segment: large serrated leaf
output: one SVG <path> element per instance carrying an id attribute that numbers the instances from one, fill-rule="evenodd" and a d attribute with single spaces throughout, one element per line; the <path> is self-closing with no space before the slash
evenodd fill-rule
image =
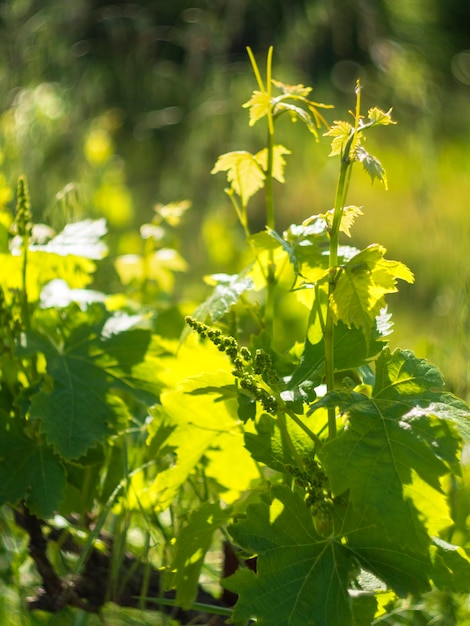
<path id="1" fill-rule="evenodd" d="M 244 548 L 258 555 L 257 573 L 242 571 L 223 583 L 240 596 L 235 608 L 233 619 L 240 621 L 255 617 L 259 626 L 330 626 L 335 623 L 344 626 L 353 626 L 351 603 L 347 588 L 348 578 L 352 565 L 351 554 L 338 540 L 321 538 L 315 530 L 311 514 L 301 498 L 282 485 L 272 488 L 273 499 L 270 506 L 264 503 L 248 506 L 247 519 L 231 526 L 229 530 L 236 541 Z"/>
<path id="2" fill-rule="evenodd" d="M 69 308 L 68 325 L 73 327 L 66 334 L 63 344 L 54 343 L 47 337 L 31 333 L 26 335 L 25 352 L 39 350 L 44 353 L 47 363 L 48 380 L 39 391 L 32 396 L 29 412 L 30 418 L 39 420 L 41 430 L 59 455 L 67 459 L 77 459 L 128 420 L 128 412 L 124 399 L 127 394 L 139 402 L 151 402 L 157 399 L 158 387 L 154 372 L 146 368 L 146 353 L 150 340 L 150 332 L 142 329 L 132 329 L 111 334 L 103 333 L 108 316 L 102 307 L 96 306 L 84 312 Z"/>
<path id="3" fill-rule="evenodd" d="M 0 504 L 9 503 L 15 505 L 20 499 L 25 499 L 31 512 L 41 518 L 48 518 L 58 509 L 63 496 L 66 481 L 64 469 L 58 458 L 49 447 L 36 442 L 24 435 L 16 421 L 8 418 L 1 420 L 0 429 Z"/>
<path id="4" fill-rule="evenodd" d="M 444 404 L 450 411 L 454 405 L 452 397 L 439 389 L 442 382 L 438 370 L 409 352 L 384 350 L 377 361 L 377 377 L 372 398 L 353 392 L 337 392 L 328 395 L 318 406 L 337 406 L 346 413 L 347 427 L 339 436 L 325 445 L 320 454 L 328 475 L 333 493 L 338 495 L 348 492 L 352 507 L 357 511 L 365 511 L 372 523 L 379 523 L 388 537 L 399 539 L 403 545 L 426 554 L 430 544 L 429 530 L 449 519 L 446 499 L 441 487 L 441 477 L 447 474 L 457 465 L 459 456 L 459 439 L 457 433 L 449 423 L 438 418 L 436 407 Z M 458 420 L 462 419 L 461 412 L 463 408 L 459 407 Z M 416 407 L 420 407 L 420 413 L 416 414 Z M 418 488 L 421 480 L 424 487 Z"/>
<path id="5" fill-rule="evenodd" d="M 260 475 L 247 450 L 243 446 L 243 436 L 238 423 L 236 391 L 230 371 L 205 372 L 182 381 L 175 390 L 165 391 L 161 397 L 162 408 L 155 415 L 156 421 L 165 425 L 170 434 L 164 444 L 174 451 L 176 459 L 173 465 L 159 473 L 149 488 L 156 507 L 162 510 L 166 509 L 173 501 L 181 486 L 188 478 L 204 455 L 206 459 L 205 468 L 205 475 L 212 478 L 227 490 L 229 501 L 249 487 L 252 480 Z"/>

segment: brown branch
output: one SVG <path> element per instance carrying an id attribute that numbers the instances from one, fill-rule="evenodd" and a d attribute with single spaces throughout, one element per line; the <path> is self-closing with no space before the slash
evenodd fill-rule
<path id="1" fill-rule="evenodd" d="M 29 535 L 29 552 L 42 579 L 42 586 L 38 591 L 36 597 L 28 599 L 28 607 L 31 611 L 37 609 L 54 613 L 68 606 L 79 608 L 89 612 L 98 612 L 108 600 L 124 607 L 140 608 L 140 593 L 144 586 L 144 576 L 149 575 L 144 609 L 163 612 L 184 624 L 210 624 L 214 626 L 224 625 L 226 618 L 195 610 L 184 610 L 178 607 L 159 605 L 155 598 L 175 599 L 175 591 L 163 591 L 160 571 L 152 567 L 148 573 L 148 564 L 142 562 L 129 552 L 124 555 L 117 580 L 124 581 L 122 587 L 109 591 L 109 584 L 112 559 L 112 537 L 104 533 L 100 533 L 100 538 L 106 547 L 104 551 L 92 547 L 81 573 L 73 577 L 61 578 L 55 570 L 47 555 L 48 541 L 56 541 L 63 551 L 79 555 L 82 549 L 67 530 L 58 529 L 48 524 L 47 539 L 43 530 L 46 524 L 30 513 L 25 505 L 15 512 L 15 520 L 18 526 L 24 529 Z M 215 607 L 228 606 L 199 587 L 196 602 L 211 605 Z"/>

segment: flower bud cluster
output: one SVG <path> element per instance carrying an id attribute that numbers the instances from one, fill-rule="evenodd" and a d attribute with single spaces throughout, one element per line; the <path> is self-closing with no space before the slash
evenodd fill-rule
<path id="1" fill-rule="evenodd" d="M 318 462 L 310 458 L 306 458 L 304 461 L 305 470 L 301 470 L 299 467 L 288 464 L 284 465 L 284 470 L 295 478 L 296 483 L 305 490 L 306 495 L 305 502 L 311 509 L 317 531 L 323 536 L 327 535 L 331 532 L 332 520 L 332 500 L 329 493 L 328 478 L 323 469 Z"/>
<path id="2" fill-rule="evenodd" d="M 18 236 L 29 238 L 32 233 L 32 214 L 30 206 L 29 194 L 26 179 L 22 176 L 18 179 L 17 192 L 17 200 L 15 222 Z"/>
<path id="3" fill-rule="evenodd" d="M 221 351 L 226 353 L 234 367 L 232 373 L 235 378 L 239 379 L 239 386 L 261 404 L 264 410 L 268 413 L 275 415 L 279 408 L 277 399 L 266 387 L 275 387 L 279 382 L 279 377 L 272 363 L 270 356 L 262 350 L 257 349 L 254 356 L 246 346 L 239 347 L 237 340 L 231 336 L 226 336 L 218 329 L 208 326 L 188 316 L 184 319 L 188 325 L 199 334 L 201 338 L 207 338 Z"/>

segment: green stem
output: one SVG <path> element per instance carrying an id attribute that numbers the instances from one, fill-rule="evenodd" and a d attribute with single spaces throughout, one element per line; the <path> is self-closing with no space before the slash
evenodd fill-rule
<path id="1" fill-rule="evenodd" d="M 286 408 L 285 411 L 288 416 L 308 435 L 311 440 L 315 442 L 316 445 L 320 447 L 322 446 L 322 442 L 318 436 L 306 426 L 302 420 L 292 411 Z"/>
<path id="2" fill-rule="evenodd" d="M 231 617 L 233 612 L 233 609 L 226 608 L 204 603 L 197 602 L 193 602 L 189 608 L 191 610 L 209 613 L 222 616 Z M 164 606 L 177 607 L 179 608 L 180 606 L 175 600 L 166 598 L 154 598 L 150 597 L 145 599 L 146 602 L 158 604 Z"/>
<path id="3" fill-rule="evenodd" d="M 333 391 L 334 387 L 335 364 L 334 359 L 334 331 L 335 327 L 331 307 L 331 297 L 334 291 L 336 284 L 338 269 L 338 258 L 339 236 L 341 222 L 349 181 L 349 174 L 351 163 L 348 157 L 350 151 L 347 151 L 341 162 L 341 167 L 336 191 L 333 220 L 330 233 L 329 268 L 328 293 L 328 301 L 327 312 L 324 330 L 325 360 L 326 380 L 327 392 Z M 328 408 L 328 424 L 329 438 L 332 439 L 336 436 L 336 412 L 335 407 Z"/>
<path id="4" fill-rule="evenodd" d="M 294 445 L 287 429 L 286 418 L 285 414 L 283 413 L 278 413 L 277 418 L 278 425 L 281 433 L 282 439 L 289 449 L 290 452 L 298 467 L 305 470 L 304 462 L 299 455 Z"/>
<path id="5" fill-rule="evenodd" d="M 271 106 L 269 106 L 267 115 L 268 127 L 267 150 L 267 164 L 265 177 L 266 224 L 269 229 L 276 230 L 275 210 L 274 205 L 273 182 L 274 148 L 274 128 L 273 111 Z M 270 249 L 267 273 L 267 295 L 265 313 L 266 327 L 272 342 L 274 338 L 274 303 L 276 282 L 276 278 L 275 274 L 276 270 L 274 259 L 274 252 Z M 271 76 L 272 64 L 272 54 L 273 50 L 271 46 L 268 51 L 266 77 L 266 90 L 269 102 L 271 102 L 272 84 Z"/>

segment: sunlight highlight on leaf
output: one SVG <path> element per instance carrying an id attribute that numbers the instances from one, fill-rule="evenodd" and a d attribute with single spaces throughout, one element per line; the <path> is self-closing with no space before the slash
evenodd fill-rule
<path id="1" fill-rule="evenodd" d="M 273 167 L 272 174 L 275 179 L 282 183 L 285 183 L 284 173 L 286 162 L 283 157 L 286 155 L 291 154 L 290 150 L 281 145 L 275 145 L 273 151 Z M 267 158 L 268 152 L 266 148 L 254 155 L 256 160 L 265 172 L 267 169 Z"/>
<path id="2" fill-rule="evenodd" d="M 252 126 L 258 121 L 268 114 L 271 106 L 270 98 L 268 93 L 255 90 L 252 95 L 249 101 L 248 101 L 242 105 L 245 108 L 249 108 L 249 112 L 250 118 L 249 125 Z"/>
<path id="3" fill-rule="evenodd" d="M 413 283 L 414 277 L 410 270 L 401 262 L 384 260 L 385 248 L 377 244 L 373 244 L 357 254 L 345 264 L 344 269 L 340 272 L 335 289 L 331 296 L 331 309 L 336 321 L 341 320 L 349 327 L 363 328 L 368 335 L 376 317 L 385 305 L 384 296 L 397 291 L 396 280 L 401 279 Z"/>
<path id="4" fill-rule="evenodd" d="M 264 185 L 265 175 L 262 168 L 259 164 L 254 155 L 245 151 L 235 151 L 224 154 L 220 156 L 210 174 L 226 171 L 228 181 L 235 192 L 241 199 L 245 207 L 249 200 Z"/>

